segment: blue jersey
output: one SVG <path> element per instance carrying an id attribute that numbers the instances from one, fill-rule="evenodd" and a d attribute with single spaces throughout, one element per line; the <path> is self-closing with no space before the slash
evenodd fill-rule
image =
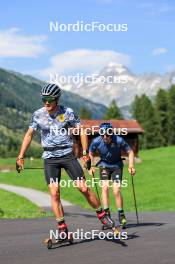
<path id="1" fill-rule="evenodd" d="M 44 107 L 34 112 L 31 119 L 29 127 L 35 130 L 39 130 L 41 134 L 41 141 L 42 147 L 52 147 L 61 146 L 66 148 L 52 151 L 44 151 L 42 157 L 45 159 L 53 157 L 60 157 L 72 152 L 73 142 L 71 135 L 68 132 L 68 128 L 71 127 L 76 127 L 80 126 L 80 121 L 78 117 L 76 116 L 71 108 L 67 108 L 63 106 L 59 106 L 57 112 L 52 115 L 49 115 L 49 114 Z"/>
<path id="2" fill-rule="evenodd" d="M 113 135 L 112 138 L 112 142 L 109 144 L 105 143 L 102 137 L 100 136 L 96 137 L 91 143 L 89 148 L 89 152 L 92 153 L 96 152 L 97 151 L 101 159 L 99 163 L 98 162 L 98 166 L 111 167 L 118 167 L 122 168 L 123 167 L 123 163 L 121 159 L 121 151 L 128 152 L 132 149 L 130 147 L 128 144 L 123 138 L 116 135 Z"/>

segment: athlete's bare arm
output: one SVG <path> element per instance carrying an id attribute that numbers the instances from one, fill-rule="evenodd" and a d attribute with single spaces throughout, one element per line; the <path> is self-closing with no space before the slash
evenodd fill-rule
<path id="1" fill-rule="evenodd" d="M 129 173 L 133 175 L 135 174 L 134 161 L 134 151 L 132 150 L 131 149 L 128 153 L 129 157 L 129 161 L 128 168 Z"/>
<path id="2" fill-rule="evenodd" d="M 36 131 L 32 128 L 29 128 L 24 137 L 20 151 L 18 157 L 23 158 L 25 154 L 31 143 L 33 136 L 35 132 Z"/>

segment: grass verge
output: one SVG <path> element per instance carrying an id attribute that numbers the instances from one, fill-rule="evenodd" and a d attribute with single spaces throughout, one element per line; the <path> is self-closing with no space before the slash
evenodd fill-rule
<path id="1" fill-rule="evenodd" d="M 175 152 L 175 146 L 140 151 L 141 164 L 136 164 L 136 169 L 137 173 L 134 178 L 137 201 L 139 211 L 175 211 L 175 176 L 174 178 L 175 164 L 174 160 Z M 27 170 L 18 175 L 15 171 L 0 173 L 0 182 L 3 183 L 15 185 L 28 187 L 47 192 L 47 187 L 44 178 L 44 174 L 42 170 Z M 61 187 L 61 194 L 62 198 L 73 203 L 81 206 L 85 208 L 90 208 L 86 201 L 79 192 L 72 187 L 68 188 Z M 127 180 L 128 185 L 127 188 L 122 188 L 125 206 L 125 211 L 134 211 L 132 190 L 130 174 L 127 171 L 127 166 L 125 166 L 123 179 Z M 30 163 L 29 159 L 26 163 L 26 167 L 42 167 L 43 165 L 42 160 L 35 160 Z M 110 188 L 110 194 L 111 208 L 114 212 L 116 209 L 115 203 L 112 192 L 112 188 Z M 12 165 L 15 160 L 13 159 L 9 159 L 5 160 L 1 159 L 0 162 L 3 166 L 10 164 Z M 62 179 L 69 179 L 63 169 L 62 174 Z M 95 175 L 99 178 L 98 170 Z M 90 178 L 86 173 L 87 179 L 91 179 Z"/>

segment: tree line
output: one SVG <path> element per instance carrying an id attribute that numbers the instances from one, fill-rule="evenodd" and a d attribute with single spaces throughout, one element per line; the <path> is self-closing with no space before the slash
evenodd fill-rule
<path id="1" fill-rule="evenodd" d="M 136 96 L 132 105 L 132 114 L 135 119 L 139 122 L 145 131 L 145 132 L 140 138 L 140 142 L 141 148 L 149 149 L 150 148 L 172 145 L 175 145 L 175 85 L 172 85 L 169 90 L 159 89 L 153 101 L 144 94 L 140 96 Z"/>
<path id="2" fill-rule="evenodd" d="M 144 129 L 144 134 L 140 136 L 139 141 L 140 148 L 144 149 L 148 149 L 158 147 L 171 145 L 175 145 L 175 85 L 172 85 L 169 90 L 159 89 L 155 97 L 151 99 L 143 93 L 141 96 L 136 96 L 131 106 L 132 118 L 136 119 Z M 7 107 L 5 112 L 0 114 L 1 119 L 0 134 L 0 156 L 3 157 L 13 156 L 16 154 L 16 150 L 20 148 L 22 137 L 22 127 L 24 128 L 28 122 L 28 115 L 24 116 L 21 118 L 18 117 L 19 113 L 17 111 L 13 111 L 9 109 L 9 118 L 7 118 L 8 114 Z M 114 119 L 124 119 L 120 109 L 117 105 L 114 99 L 109 106 L 104 114 L 103 119 L 107 120 Z M 42 151 L 41 147 L 35 145 L 30 148 L 26 156 L 35 156 L 39 157 Z M 80 117 L 83 119 L 92 119 L 92 113 L 83 106 L 80 110 Z M 16 124 L 13 130 L 14 134 L 7 131 L 11 131 L 12 126 L 11 122 Z M 14 120 L 21 120 L 18 122 L 14 123 Z M 8 130 L 5 129 L 5 125 L 8 126 Z M 35 142 L 39 142 L 38 136 Z M 21 121 L 23 119 L 23 124 Z"/>
<path id="3" fill-rule="evenodd" d="M 140 148 L 144 149 L 148 149 L 158 147 L 171 145 L 175 145 L 175 85 L 171 85 L 170 89 L 166 90 L 160 88 L 154 98 L 150 99 L 147 95 L 143 94 L 140 96 L 136 96 L 131 106 L 132 117 L 138 121 L 144 130 L 144 134 L 140 136 L 139 143 L 140 141 Z M 103 119 L 119 119 L 119 120 L 124 118 L 119 108 L 114 100 L 113 100 L 104 115 Z M 82 108 L 80 112 L 80 117 L 82 118 L 91 119 L 91 113 L 86 109 Z"/>

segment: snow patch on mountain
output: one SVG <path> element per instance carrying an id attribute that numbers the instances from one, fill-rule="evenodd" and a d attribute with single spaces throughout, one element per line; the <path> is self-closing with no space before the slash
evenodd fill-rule
<path id="1" fill-rule="evenodd" d="M 117 104 L 121 107 L 121 106 L 130 105 L 134 99 L 135 95 L 140 95 L 144 93 L 150 97 L 155 96 L 159 88 L 167 89 L 173 84 L 175 84 L 175 72 L 168 73 L 163 76 L 156 74 L 152 73 L 148 73 L 140 75 L 135 75 L 126 67 L 121 64 L 111 62 L 103 68 L 96 76 L 95 81 L 92 74 L 90 78 L 88 78 L 89 82 L 85 81 L 85 77 L 78 83 L 73 82 L 68 84 L 62 85 L 62 88 L 68 91 L 70 91 L 79 95 L 94 102 L 100 103 L 108 106 L 112 100 L 116 100 Z M 109 76 L 115 81 L 112 82 L 107 82 Z"/>

